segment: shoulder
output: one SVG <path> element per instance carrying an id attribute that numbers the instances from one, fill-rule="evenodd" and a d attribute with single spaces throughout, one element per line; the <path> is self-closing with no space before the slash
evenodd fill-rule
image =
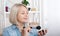
<path id="1" fill-rule="evenodd" d="M 13 31 L 12 30 L 11 26 L 8 27 L 4 28 L 3 31 L 4 35 L 6 32 L 8 35 L 9 31 Z"/>
<path id="2" fill-rule="evenodd" d="M 4 27 L 3 34 L 4 35 L 8 35 L 8 34 L 12 36 L 13 34 L 15 36 L 16 32 L 15 28 L 16 29 L 17 28 L 13 25 L 10 26 L 5 28 Z"/>
<path id="3" fill-rule="evenodd" d="M 4 31 L 12 30 L 12 25 L 3 29 L 6 30 Z"/>
<path id="4" fill-rule="evenodd" d="M 16 28 L 17 30 L 16 25 L 12 25 L 3 29 L 6 31 L 14 31 Z"/>
<path id="5" fill-rule="evenodd" d="M 3 36 L 9 36 L 9 30 L 12 28 L 10 26 L 3 29 Z"/>

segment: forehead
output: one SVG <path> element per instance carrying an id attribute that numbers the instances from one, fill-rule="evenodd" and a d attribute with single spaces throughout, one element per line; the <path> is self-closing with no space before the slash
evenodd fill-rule
<path id="1" fill-rule="evenodd" d="M 22 6 L 17 7 L 21 10 L 27 10 L 27 8 L 23 6 Z"/>
<path id="2" fill-rule="evenodd" d="M 24 11 L 28 12 L 28 9 L 25 7 L 23 6 L 19 6 L 21 7 L 17 7 L 19 8 L 18 11 L 18 12 L 22 11 L 23 13 Z"/>

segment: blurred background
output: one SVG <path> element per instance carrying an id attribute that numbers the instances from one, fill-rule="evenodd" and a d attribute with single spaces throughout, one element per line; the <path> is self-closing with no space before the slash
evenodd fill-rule
<path id="1" fill-rule="evenodd" d="M 59 3 L 60 3 L 60 0 L 26 0 L 29 1 L 30 5 L 28 5 L 27 7 L 30 7 L 32 10 L 29 11 L 36 12 L 36 11 L 41 13 L 41 16 L 40 16 L 43 21 L 43 22 L 42 21 L 40 21 L 41 24 L 43 24 L 43 23 L 45 24 L 46 23 L 48 28 L 48 33 L 46 34 L 46 36 L 60 36 L 60 28 L 59 28 L 60 27 L 60 16 L 59 15 L 60 15 L 60 4 Z M 7 1 L 7 0 L 0 0 L 0 34 L 2 34 L 3 28 L 10 26 L 12 24 L 9 22 L 8 17 L 9 17 L 9 12 L 10 10 L 9 9 L 11 8 L 12 5 L 18 2 L 21 2 L 22 0 L 18 0 L 16 1 L 16 0 L 9 0 Z M 6 5 L 9 7 L 7 12 L 5 10 Z M 43 14 L 43 17 L 42 17 L 42 14 Z M 7 4 L 8 2 L 9 4 Z M 32 4 L 32 3 L 34 3 Z M 35 4 L 33 5 L 33 4 Z M 36 5 L 36 4 L 38 4 Z M 44 12 L 42 13 L 42 12 Z M 38 2 L 39 1 L 39 2 Z M 7 2 L 7 3 L 6 3 Z M 36 2 L 37 2 L 37 3 Z M 12 3 L 13 3 L 13 4 Z M 32 7 L 33 7 L 33 8 Z M 42 19 L 43 18 L 43 19 Z M 8 22 L 7 22 L 8 21 Z M 7 23 L 6 22 L 7 22 Z M 44 22 L 45 22 L 45 23 Z M 47 22 L 47 23 L 46 22 Z"/>
<path id="2" fill-rule="evenodd" d="M 47 36 L 60 36 L 60 0 L 47 0 L 45 1 L 46 4 L 46 1 L 47 1 L 48 11 L 48 32 Z"/>

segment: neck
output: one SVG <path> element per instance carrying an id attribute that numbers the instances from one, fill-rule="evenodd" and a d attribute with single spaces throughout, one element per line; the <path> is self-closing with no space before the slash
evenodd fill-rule
<path id="1" fill-rule="evenodd" d="M 22 30 L 24 26 L 24 23 L 18 23 L 17 26 L 19 30 Z"/>

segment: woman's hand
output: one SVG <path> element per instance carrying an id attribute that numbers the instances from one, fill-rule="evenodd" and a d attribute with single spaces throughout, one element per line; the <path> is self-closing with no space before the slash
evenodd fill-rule
<path id="1" fill-rule="evenodd" d="M 42 36 L 46 35 L 47 31 L 48 30 L 42 30 L 38 32 L 38 36 Z"/>
<path id="2" fill-rule="evenodd" d="M 42 36 L 46 35 L 47 31 L 47 28 L 46 30 L 42 30 L 37 33 L 39 34 L 37 35 Z M 30 26 L 36 27 L 37 26 L 38 26 L 39 23 L 35 22 L 31 22 L 30 24 L 29 22 Z"/>
<path id="3" fill-rule="evenodd" d="M 22 36 L 29 36 L 30 27 L 27 27 L 23 29 L 22 32 Z"/>

